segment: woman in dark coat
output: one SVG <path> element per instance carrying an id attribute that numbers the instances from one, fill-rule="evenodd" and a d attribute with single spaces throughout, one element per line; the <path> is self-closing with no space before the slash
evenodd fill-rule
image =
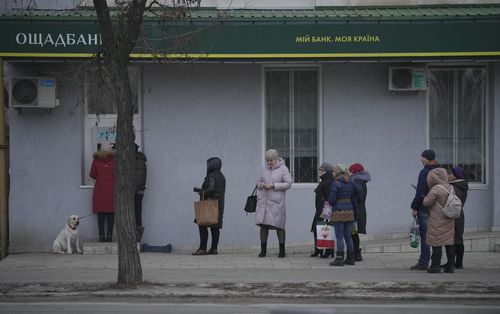
<path id="1" fill-rule="evenodd" d="M 98 151 L 94 153 L 93 157 L 94 157 L 89 174 L 95 181 L 92 200 L 93 212 L 98 214 L 99 242 L 111 242 L 114 223 L 114 194 L 115 172 L 115 153 L 112 149 L 111 144 L 106 140 L 101 145 Z M 107 231 L 105 231 L 105 221 L 107 224 Z"/>
<path id="2" fill-rule="evenodd" d="M 222 229 L 224 208 L 224 204 L 226 181 L 221 169 L 222 163 L 220 158 L 216 157 L 213 157 L 207 160 L 207 175 L 205 178 L 200 191 L 200 200 L 203 195 L 207 199 L 218 199 L 219 220 L 217 225 L 209 226 L 199 226 L 200 241 L 200 245 L 197 251 L 194 252 L 193 255 L 208 255 L 206 254 L 215 255 L 219 253 L 217 251 L 220 233 L 220 229 Z M 208 232 L 208 228 L 210 228 L 212 237 L 212 242 L 210 250 L 207 253 Z"/>
<path id="3" fill-rule="evenodd" d="M 316 247 L 317 234 L 317 230 L 316 225 L 318 221 L 323 221 L 324 219 L 320 216 L 323 210 L 324 205 L 326 201 L 328 201 L 329 196 L 332 182 L 333 182 L 333 166 L 328 163 L 323 163 L 319 168 L 320 182 L 314 191 L 315 193 L 315 207 L 316 209 L 311 228 L 311 232 L 313 232 L 314 240 L 315 250 L 311 257 L 317 257 L 318 255 L 322 258 L 333 257 L 333 249 L 321 250 Z"/>
<path id="4" fill-rule="evenodd" d="M 351 182 L 356 186 L 358 193 L 356 199 L 357 210 L 355 211 L 355 215 L 357 230 L 352 232 L 352 236 L 355 254 L 354 261 L 362 261 L 362 257 L 361 253 L 360 244 L 359 233 L 366 234 L 366 223 L 367 217 L 366 210 L 367 184 L 371 179 L 370 175 L 364 168 L 360 163 L 355 163 L 348 168 L 351 173 Z"/>
<path id="5" fill-rule="evenodd" d="M 142 203 L 146 187 L 147 171 L 147 164 L 146 166 L 147 159 L 144 153 L 138 150 L 139 146 L 135 144 L 136 151 L 135 168 L 135 208 L 136 230 L 136 234 L 137 242 L 140 242 L 144 231 L 144 228 L 142 224 Z"/>
<path id="6" fill-rule="evenodd" d="M 449 177 L 449 182 L 453 187 L 456 194 L 462 202 L 462 210 L 459 218 L 455 218 L 454 223 L 455 228 L 454 239 L 455 266 L 456 269 L 462 269 L 463 267 L 464 246 L 463 242 L 464 224 L 464 214 L 463 207 L 466 201 L 468 189 L 469 189 L 467 180 L 464 179 L 464 173 L 461 167 L 458 166 L 453 168 Z M 445 263 L 444 267 L 448 266 Z"/>

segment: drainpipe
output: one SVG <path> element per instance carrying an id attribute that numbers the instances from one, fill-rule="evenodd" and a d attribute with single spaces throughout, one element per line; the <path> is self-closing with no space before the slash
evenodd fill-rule
<path id="1" fill-rule="evenodd" d="M 3 61 L 0 57 L 0 250 L 0 260 L 7 256 L 8 242 L 8 219 L 7 196 L 8 192 L 7 169 L 7 153 L 8 145 L 6 142 L 5 119 L 4 86 L 4 80 Z"/>

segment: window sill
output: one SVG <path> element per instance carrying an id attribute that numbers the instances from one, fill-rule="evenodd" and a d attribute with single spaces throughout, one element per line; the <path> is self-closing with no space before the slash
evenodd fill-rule
<path id="1" fill-rule="evenodd" d="M 488 184 L 474 183 L 469 183 L 469 190 L 487 190 L 489 189 L 489 185 Z"/>
<path id="2" fill-rule="evenodd" d="M 292 183 L 292 188 L 307 189 L 315 188 L 318 184 L 319 183 Z"/>

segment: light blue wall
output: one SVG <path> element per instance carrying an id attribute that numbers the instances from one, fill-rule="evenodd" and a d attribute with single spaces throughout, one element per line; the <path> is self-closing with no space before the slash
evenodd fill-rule
<path id="1" fill-rule="evenodd" d="M 490 96 L 496 103 L 490 107 L 490 118 L 489 120 L 491 132 L 491 136 L 490 161 L 491 165 L 490 169 L 491 177 L 490 175 L 491 189 L 492 193 L 491 194 L 493 213 L 491 218 L 493 222 L 494 230 L 500 231 L 500 165 L 494 162 L 499 160 L 500 152 L 500 81 L 499 77 L 500 73 L 500 63 L 492 64 L 490 75 L 492 80 Z"/>
<path id="2" fill-rule="evenodd" d="M 367 231 L 376 234 L 406 230 L 411 221 L 410 203 L 414 195 L 414 189 L 409 185 L 416 184 L 418 173 L 422 166 L 419 157 L 422 150 L 426 148 L 426 92 L 396 92 L 388 91 L 387 84 L 388 69 L 386 64 L 367 65 L 363 64 L 341 64 L 326 67 L 325 76 L 325 159 L 348 164 L 360 161 L 372 177 L 372 181 L 368 186 L 367 211 L 368 218 Z"/>
<path id="3" fill-rule="evenodd" d="M 144 67 L 144 146 L 148 159 L 148 187 L 144 199 L 144 207 L 145 241 L 152 244 L 171 243 L 184 245 L 198 243 L 198 227 L 193 223 L 194 213 L 193 202 L 197 199 L 192 187 L 200 187 L 206 174 L 206 160 L 213 156 L 219 156 L 223 162 L 222 170 L 227 180 L 225 212 L 221 243 L 257 243 L 256 228 L 253 224 L 253 215 L 245 216 L 243 210 L 246 194 L 250 194 L 257 177 L 261 161 L 261 100 L 260 67 L 255 65 L 152 65 Z"/>
<path id="4" fill-rule="evenodd" d="M 175 246 L 197 246 L 199 238 L 197 228 L 193 221 L 193 201 L 197 199 L 191 188 L 201 185 L 206 170 L 206 158 L 220 156 L 227 181 L 225 216 L 221 239 L 221 245 L 259 245 L 259 236 L 253 214 L 246 216 L 242 209 L 262 166 L 263 155 L 262 138 L 262 65 L 214 64 L 183 65 L 145 64 L 143 68 L 143 148 L 148 158 L 148 188 L 144 196 L 143 219 L 145 227 L 144 242 L 155 245 L 171 243 Z M 323 160 L 333 163 L 363 163 L 374 179 L 368 186 L 368 233 L 374 235 L 407 231 L 411 223 L 409 207 L 414 191 L 410 184 L 415 184 L 421 166 L 419 156 L 427 142 L 426 92 L 393 93 L 387 90 L 388 63 L 335 63 L 323 65 Z M 11 166 L 10 220 L 10 252 L 47 250 L 70 214 L 86 215 L 91 209 L 91 190 L 80 188 L 81 179 L 83 114 L 81 82 L 61 76 L 59 92 L 61 106 L 49 113 L 26 110 L 19 114 L 9 109 Z M 294 186 L 287 194 L 287 243 L 312 243 L 312 235 L 309 231 L 314 209 L 314 184 Z M 466 208 L 466 228 L 485 228 L 491 226 L 493 197 L 488 189 L 471 191 Z M 62 66 L 17 65 L 8 67 L 11 74 L 45 75 L 50 72 L 62 73 Z M 96 216 L 83 219 L 81 226 L 81 241 L 95 241 L 97 237 Z M 498 138 L 493 137 L 490 149 L 490 172 L 494 169 L 493 162 L 498 154 Z M 498 105 L 491 125 L 498 134 Z M 269 242 L 278 242 L 273 233 Z M 495 224 L 499 226 L 497 209 Z M 497 65 L 494 73 L 500 73 Z"/>
<path id="5" fill-rule="evenodd" d="M 78 87 L 80 80 L 74 77 L 75 72 L 67 72 L 69 68 L 61 65 L 31 65 L 10 64 L 8 70 L 11 76 L 56 76 L 58 84 L 58 96 L 62 104 L 53 110 L 24 109 L 20 111 L 9 109 L 8 114 L 10 129 L 10 179 L 9 212 L 10 252 L 47 250 L 67 221 L 70 214 L 86 215 L 91 209 L 90 190 L 83 190 L 79 188 L 81 181 L 82 139 L 82 121 L 81 110 L 83 105 L 81 87 Z M 87 239 L 95 224 L 87 224 L 88 220 L 82 222 L 83 239 Z"/>

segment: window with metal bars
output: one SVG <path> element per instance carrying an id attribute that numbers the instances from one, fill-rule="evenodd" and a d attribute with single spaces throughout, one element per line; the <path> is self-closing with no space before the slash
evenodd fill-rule
<path id="1" fill-rule="evenodd" d="M 436 151 L 438 162 L 449 170 L 458 165 L 464 169 L 465 177 L 470 183 L 486 184 L 486 102 L 486 67 L 479 66 L 477 67 L 430 67 L 429 72 L 429 91 L 428 95 L 429 109 L 429 127 L 430 147 Z"/>
<path id="2" fill-rule="evenodd" d="M 319 132 L 318 122 L 319 104 L 318 69 L 314 68 L 266 68 L 265 73 L 265 114 L 266 136 L 266 148 L 272 148 L 277 149 L 281 157 L 289 168 L 295 183 L 309 183 L 318 181 L 317 173 L 319 154 L 318 144 Z"/>

